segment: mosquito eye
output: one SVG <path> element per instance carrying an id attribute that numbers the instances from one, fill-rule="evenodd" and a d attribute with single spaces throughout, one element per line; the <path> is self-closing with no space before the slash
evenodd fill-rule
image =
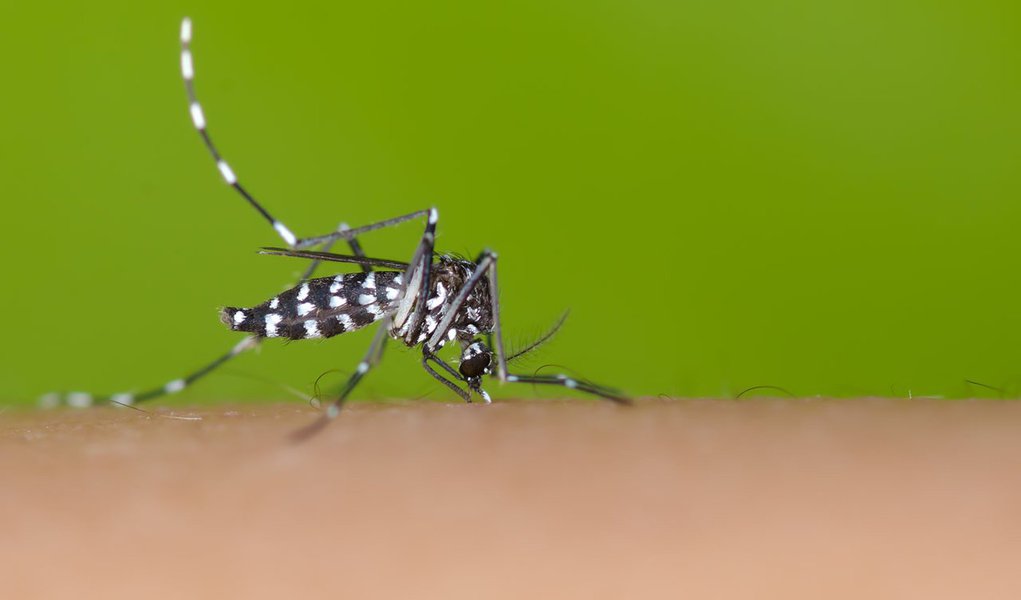
<path id="1" fill-rule="evenodd" d="M 459 366 L 459 372 L 467 379 L 479 378 L 487 372 L 492 360 L 492 354 L 489 350 L 483 349 L 473 349 L 473 347 L 469 347 L 462 356 L 461 362 Z"/>

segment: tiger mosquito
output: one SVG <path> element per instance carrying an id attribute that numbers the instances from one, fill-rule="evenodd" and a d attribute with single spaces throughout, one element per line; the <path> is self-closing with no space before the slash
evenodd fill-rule
<path id="1" fill-rule="evenodd" d="M 302 258 L 311 261 L 298 282 L 288 290 L 252 308 L 224 307 L 220 319 L 232 330 L 249 334 L 224 354 L 186 376 L 142 392 L 96 396 L 83 392 L 44 395 L 39 404 L 50 407 L 62 404 L 83 408 L 100 402 L 128 406 L 181 391 L 245 351 L 258 347 L 266 338 L 304 339 L 327 338 L 359 329 L 378 321 L 382 323 L 364 356 L 336 399 L 307 431 L 312 432 L 336 417 L 354 388 L 381 359 L 388 336 L 410 347 L 422 347 L 421 363 L 425 371 L 468 403 L 475 393 L 487 403 L 492 402 L 481 381 L 486 374 L 502 382 L 554 385 L 578 390 L 622 404 L 631 403 L 621 392 L 586 380 L 565 375 L 515 374 L 508 372 L 508 361 L 524 352 L 507 357 L 503 341 L 497 280 L 497 253 L 483 250 L 474 261 L 433 250 L 439 212 L 433 207 L 352 229 L 345 224 L 326 234 L 299 238 L 281 221 L 275 218 L 242 184 L 209 135 L 205 115 L 194 89 L 195 72 L 191 47 L 193 22 L 185 17 L 180 27 L 180 64 L 191 120 L 224 181 L 267 221 L 287 247 L 262 249 L 260 253 Z M 425 229 L 409 262 L 367 257 L 361 248 L 360 235 L 424 217 Z M 359 265 L 359 272 L 312 278 L 322 261 Z M 438 351 L 452 341 L 462 348 L 457 369 L 437 355 Z M 332 246 L 342 239 L 351 250 L 351 255 L 331 253 Z"/>

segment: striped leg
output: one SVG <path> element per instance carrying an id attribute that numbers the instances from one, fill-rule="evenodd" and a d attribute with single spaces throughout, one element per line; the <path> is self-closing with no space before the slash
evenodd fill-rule
<path id="1" fill-rule="evenodd" d="M 395 326 L 403 332 L 414 331 L 415 324 L 421 321 L 430 280 L 438 212 L 435 208 L 385 222 L 347 231 L 357 233 L 391 225 L 421 214 L 428 214 L 426 228 L 411 261 L 407 265 L 397 297 L 401 299 L 396 310 L 385 318 L 376 333 L 368 351 L 346 383 L 340 395 L 317 420 L 292 434 L 292 440 L 297 442 L 305 440 L 319 432 L 331 421 L 337 417 L 350 394 L 362 379 L 381 359 L 388 335 L 399 317 L 403 325 Z M 428 371 L 454 389 L 470 402 L 469 395 L 431 369 L 423 360 L 423 363 Z M 295 251 L 279 253 L 297 256 L 305 255 L 310 257 L 314 254 Z M 416 298 L 420 298 L 414 313 L 410 309 L 415 303 Z M 329 239 L 335 239 L 332 234 L 328 234 Z"/>
<path id="2" fill-rule="evenodd" d="M 339 239 L 352 240 L 359 234 L 393 225 L 428 214 L 428 210 L 423 210 L 354 229 L 341 228 L 327 234 L 305 238 L 299 238 L 281 221 L 275 218 L 239 181 L 234 171 L 218 150 L 208 131 L 206 117 L 194 89 L 195 68 L 190 46 L 192 38 L 192 21 L 186 17 L 182 22 L 180 34 L 181 48 L 181 71 L 185 86 L 192 123 L 202 139 L 225 182 L 237 191 L 239 195 L 269 223 L 289 248 L 306 249 L 335 241 Z"/>
<path id="3" fill-rule="evenodd" d="M 309 425 L 298 430 L 292 436 L 293 441 L 301 441 L 308 438 L 322 430 L 327 424 L 338 416 L 349 395 L 365 375 L 380 362 L 384 351 L 390 325 L 390 319 L 386 318 L 376 332 L 369 349 L 363 359 L 358 365 L 355 371 L 349 378 L 339 396 L 318 419 Z"/>
<path id="4" fill-rule="evenodd" d="M 137 393 L 127 392 L 98 396 L 85 392 L 47 393 L 38 400 L 41 408 L 52 408 L 64 404 L 74 407 L 86 407 L 96 404 L 110 403 L 114 405 L 129 406 L 181 391 L 212 372 L 243 352 L 258 347 L 263 339 L 253 336 L 244 339 L 224 354 L 182 378 L 173 380 L 161 386 Z M 365 258 L 361 245 L 354 236 L 347 240 L 349 246 L 355 256 Z M 320 260 L 313 260 L 301 276 L 299 282 L 311 278 L 320 264 Z M 338 228 L 339 233 L 353 231 L 342 222 Z M 333 241 L 327 241 L 322 251 L 329 251 Z M 362 268 L 366 272 L 372 269 L 363 263 Z"/>
<path id="5" fill-rule="evenodd" d="M 476 260 L 476 269 L 460 291 L 432 336 L 425 345 L 425 349 L 431 352 L 437 350 L 440 341 L 471 292 L 481 279 L 488 275 L 494 322 L 495 351 L 497 362 L 497 378 L 502 382 L 542 384 L 547 385 L 556 385 L 579 390 L 623 404 L 631 404 L 629 400 L 618 391 L 595 383 L 563 375 L 519 375 L 507 373 L 507 359 L 503 343 L 501 321 L 498 298 L 497 271 L 497 254 L 486 249 Z M 483 394 L 482 389 L 478 388 L 479 393 Z"/>
<path id="6" fill-rule="evenodd" d="M 213 158 L 220 173 L 228 185 L 232 186 L 273 228 L 289 247 L 293 247 L 298 239 L 286 225 L 272 216 L 239 182 L 234 172 L 229 165 L 222 157 L 207 131 L 207 123 L 201 106 L 194 91 L 194 64 L 190 46 L 192 35 L 192 24 L 190 18 L 185 18 L 182 22 L 180 34 L 181 48 L 181 70 L 188 98 L 190 115 L 194 126 L 200 135 Z"/>
<path id="7" fill-rule="evenodd" d="M 229 351 L 202 367 L 184 377 L 170 381 L 164 385 L 137 393 L 129 392 L 124 392 L 101 396 L 97 396 L 87 392 L 51 393 L 46 394 L 39 399 L 39 407 L 44 408 L 54 408 L 63 404 L 77 408 L 84 408 L 97 404 L 103 404 L 107 403 L 122 406 L 131 406 L 137 403 L 153 399 L 162 396 L 177 393 L 208 374 L 243 352 L 259 345 L 258 337 L 246 337 Z"/>

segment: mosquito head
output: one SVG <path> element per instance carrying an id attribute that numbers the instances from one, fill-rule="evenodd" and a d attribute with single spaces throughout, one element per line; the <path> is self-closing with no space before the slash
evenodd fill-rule
<path id="1" fill-rule="evenodd" d="M 492 365 L 493 353 L 485 344 L 480 341 L 475 341 L 469 345 L 463 350 L 459 367 L 459 372 L 465 379 L 469 386 L 474 389 L 478 388 L 483 375 L 490 374 Z"/>

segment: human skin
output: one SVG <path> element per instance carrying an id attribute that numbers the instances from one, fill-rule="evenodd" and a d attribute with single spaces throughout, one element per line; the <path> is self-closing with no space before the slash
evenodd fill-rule
<path id="1" fill-rule="evenodd" d="M 234 405 L 142 413 L 124 409 L 11 413 L 0 416 L 0 556 L 2 597 L 176 597 L 657 598 L 756 598 L 1017 597 L 1021 584 L 1016 566 L 1021 551 L 1021 405 L 1012 402 L 857 399 L 846 400 L 644 400 L 629 408 L 589 400 L 498 402 L 490 406 L 428 403 L 352 404 L 327 430 L 298 445 L 287 436 L 315 416 L 303 405 Z"/>

